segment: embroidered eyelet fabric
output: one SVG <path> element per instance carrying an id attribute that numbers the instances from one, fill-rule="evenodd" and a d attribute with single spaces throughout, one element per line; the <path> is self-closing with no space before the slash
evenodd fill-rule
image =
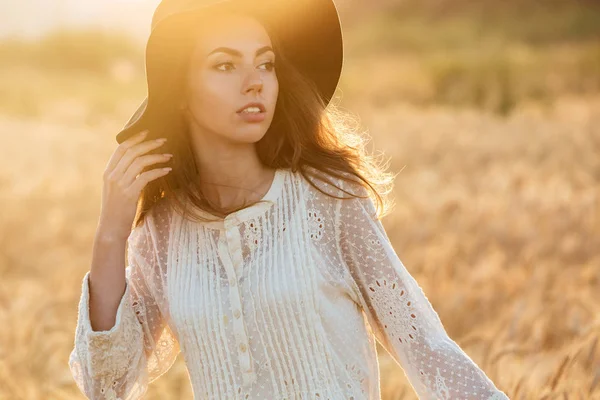
<path id="1" fill-rule="evenodd" d="M 184 357 L 195 399 L 278 400 L 288 399 L 375 400 L 381 398 L 376 342 L 380 343 L 400 366 L 420 399 L 509 399 L 447 334 L 430 302 L 395 253 L 380 221 L 374 217 L 376 208 L 371 198 L 334 199 L 318 191 L 298 172 L 279 168 L 269 190 L 261 202 L 216 221 L 200 223 L 184 219 L 170 208 L 164 199 L 147 214 L 142 224 L 132 230 L 127 242 L 126 290 L 119 305 L 115 325 L 108 331 L 92 331 L 89 316 L 89 271 L 83 277 L 74 345 L 68 363 L 77 386 L 89 399 L 132 400 L 142 398 L 150 383 L 170 369 L 180 352 Z M 349 197 L 332 186 L 315 180 L 315 184 L 328 193 Z M 344 189 L 366 196 L 366 189 L 337 180 Z"/>

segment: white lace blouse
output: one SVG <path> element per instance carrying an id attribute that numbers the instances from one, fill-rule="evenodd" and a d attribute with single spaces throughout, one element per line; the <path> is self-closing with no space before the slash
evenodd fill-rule
<path id="1" fill-rule="evenodd" d="M 151 382 L 170 369 L 180 350 L 183 355 L 196 399 L 235 399 L 272 400 L 295 399 L 368 400 L 380 399 L 379 373 L 375 339 L 381 343 L 403 370 L 420 399 L 508 399 L 447 334 L 426 296 L 396 255 L 380 221 L 371 217 L 376 211 L 372 199 L 337 200 L 317 191 L 297 172 L 279 168 L 263 202 L 229 215 L 224 220 L 202 223 L 185 220 L 161 201 L 128 238 L 127 286 L 116 315 L 116 324 L 108 331 L 93 331 L 88 317 L 88 271 L 83 278 L 74 346 L 68 364 L 78 387 L 90 399 L 140 399 Z M 348 197 L 330 185 L 315 181 L 320 188 L 339 196 Z M 338 180 L 348 191 L 351 187 Z"/>

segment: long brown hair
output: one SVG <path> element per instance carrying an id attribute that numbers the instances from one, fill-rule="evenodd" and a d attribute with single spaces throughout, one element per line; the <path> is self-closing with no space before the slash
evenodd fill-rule
<path id="1" fill-rule="evenodd" d="M 277 56 L 276 71 L 279 84 L 279 93 L 273 120 L 264 137 L 256 143 L 257 153 L 262 164 L 271 168 L 289 168 L 294 172 L 298 171 L 316 189 L 331 197 L 340 198 L 365 197 L 339 187 L 327 175 L 365 188 L 377 204 L 377 217 L 381 218 L 389 212 L 394 203 L 386 196 L 391 192 L 395 175 L 385 171 L 387 164 L 382 162 L 381 158 L 367 152 L 366 147 L 369 138 L 365 132 L 361 131 L 357 119 L 351 113 L 343 111 L 333 101 L 326 106 L 314 82 L 301 73 L 285 56 L 285 49 L 280 46 L 275 37 L 271 37 L 274 50 Z M 207 220 L 186 207 L 186 201 L 200 209 L 215 215 L 223 215 L 225 211 L 214 206 L 204 197 L 198 183 L 197 167 L 192 151 L 188 127 L 182 112 L 177 106 L 184 93 L 188 64 L 184 61 L 180 71 L 173 71 L 170 98 L 165 98 L 159 114 L 154 116 L 149 137 L 167 137 L 167 142 L 156 151 L 173 153 L 172 171 L 167 175 L 149 182 L 140 195 L 134 226 L 138 226 L 148 211 L 162 199 L 170 199 L 176 210 L 200 222 Z M 334 186 L 351 197 L 337 197 L 320 189 L 311 179 L 316 179 Z M 194 44 L 190 34 L 187 45 L 190 52 Z M 255 204 L 254 202 L 227 212 L 233 212 Z"/>

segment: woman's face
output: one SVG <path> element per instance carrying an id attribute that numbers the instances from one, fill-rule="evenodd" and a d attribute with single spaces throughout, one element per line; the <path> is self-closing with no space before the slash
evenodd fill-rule
<path id="1" fill-rule="evenodd" d="M 200 28 L 196 45 L 190 59 L 186 99 L 186 114 L 192 135 L 206 135 L 206 140 L 219 138 L 236 143 L 254 143 L 261 139 L 267 131 L 273 118 L 279 90 L 278 80 L 274 69 L 275 57 L 270 39 L 264 27 L 256 20 L 248 16 L 235 14 L 221 14 L 207 20 Z M 264 111 L 259 114 L 244 114 L 239 111 L 251 102 L 263 103 Z"/>

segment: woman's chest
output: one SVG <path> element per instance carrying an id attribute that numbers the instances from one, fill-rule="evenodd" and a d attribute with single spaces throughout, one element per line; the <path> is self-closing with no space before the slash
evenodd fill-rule
<path id="1" fill-rule="evenodd" d="M 319 247 L 315 237 L 311 233 L 309 220 L 287 220 L 278 223 L 262 220 L 255 220 L 223 230 L 211 230 L 188 227 L 178 235 L 178 241 L 182 244 L 170 250 L 167 286 L 169 313 L 175 326 L 182 327 L 191 324 L 202 330 L 201 335 L 227 328 L 231 323 L 240 325 L 240 330 L 247 324 L 256 325 L 273 318 L 293 320 L 302 315 L 317 314 L 320 306 L 319 299 L 323 291 L 327 291 L 331 283 L 326 272 L 331 266 Z"/>

